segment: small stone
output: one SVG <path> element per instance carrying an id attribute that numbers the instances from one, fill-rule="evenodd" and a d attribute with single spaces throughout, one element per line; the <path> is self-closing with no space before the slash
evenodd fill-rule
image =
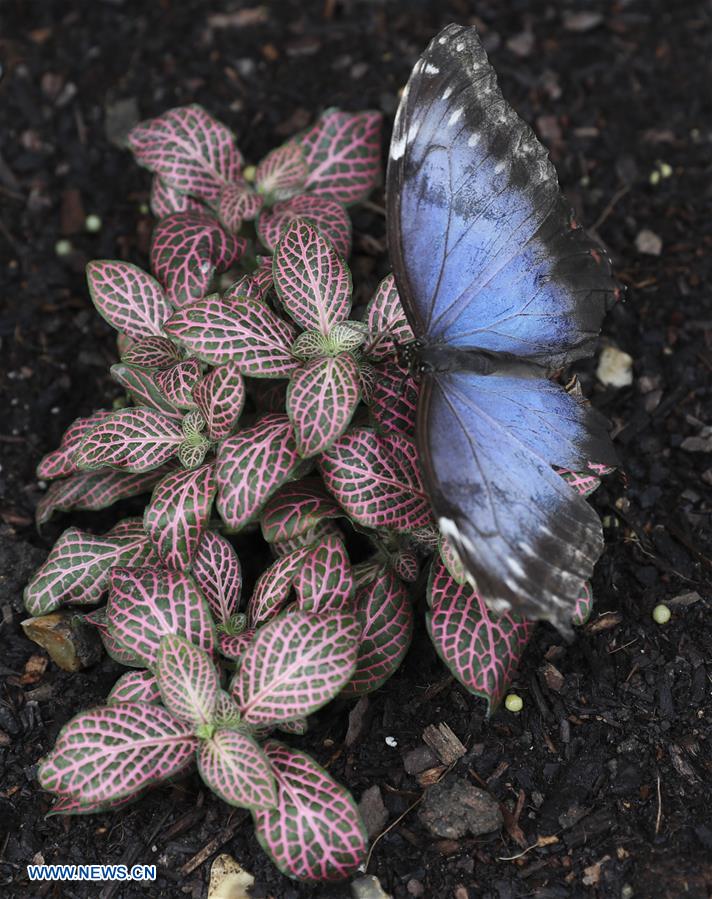
<path id="1" fill-rule="evenodd" d="M 535 37 L 532 31 L 524 31 L 509 38 L 506 42 L 507 48 L 515 55 L 521 58 L 525 58 L 532 54 L 535 43 Z"/>
<path id="2" fill-rule="evenodd" d="M 420 745 L 407 753 L 404 757 L 403 762 L 405 770 L 410 776 L 415 776 L 437 764 L 438 760 L 435 754 L 428 745 Z"/>
<path id="3" fill-rule="evenodd" d="M 667 601 L 667 605 L 672 606 L 688 606 L 700 601 L 701 597 L 699 593 L 695 591 L 688 592 L 679 594 Z"/>
<path id="4" fill-rule="evenodd" d="M 128 132 L 138 123 L 141 117 L 136 97 L 129 97 L 107 104 L 105 108 L 105 120 L 104 129 L 107 140 L 115 146 L 124 149 L 127 145 Z"/>
<path id="5" fill-rule="evenodd" d="M 476 836 L 497 830 L 502 827 L 503 819 L 497 800 L 488 793 L 474 786 L 462 778 L 444 780 L 426 790 L 419 812 L 419 817 L 421 822 L 433 836 L 455 841 L 469 833 Z"/>
<path id="6" fill-rule="evenodd" d="M 633 381 L 633 360 L 630 355 L 613 346 L 607 346 L 602 350 L 599 360 L 597 375 L 598 380 L 606 386 L 619 387 L 629 386 Z"/>
<path id="7" fill-rule="evenodd" d="M 384 804 L 381 792 L 378 785 L 373 785 L 363 792 L 359 804 L 359 811 L 366 829 L 368 835 L 370 839 L 382 832 L 388 820 L 389 814 L 387 809 Z"/>
<path id="8" fill-rule="evenodd" d="M 249 899 L 251 894 L 250 889 L 254 884 L 254 877 L 249 873 L 231 856 L 227 854 L 221 854 L 214 861 L 210 870 L 210 881 L 208 891 L 208 899 Z"/>
<path id="9" fill-rule="evenodd" d="M 518 694 L 508 694 L 505 700 L 505 708 L 512 713 L 519 713 L 523 708 L 523 700 Z"/>
<path id="10" fill-rule="evenodd" d="M 591 30 L 599 25 L 603 20 L 603 14 L 593 11 L 581 11 L 564 14 L 563 21 L 563 25 L 565 30 L 572 32 L 582 33 Z"/>
<path id="11" fill-rule="evenodd" d="M 55 612 L 43 616 L 27 619 L 21 623 L 26 636 L 46 650 L 54 662 L 63 670 L 73 672 L 87 668 L 96 663 L 101 657 L 102 645 L 96 630 L 83 622 L 81 616 L 71 612 Z"/>
<path id="12" fill-rule="evenodd" d="M 97 233 L 101 230 L 102 224 L 101 218 L 97 215 L 91 214 L 86 217 L 84 225 L 86 231 L 90 233 Z"/>
<path id="13" fill-rule="evenodd" d="M 554 665 L 548 662 L 540 669 L 547 685 L 550 689 L 556 692 L 560 691 L 565 683 L 565 679 L 563 675 Z"/>
<path id="14" fill-rule="evenodd" d="M 391 895 L 385 892 L 377 877 L 373 875 L 365 875 L 358 878 L 351 883 L 351 892 L 354 899 L 392 899 Z"/>
<path id="15" fill-rule="evenodd" d="M 425 895 L 425 889 L 422 883 L 418 879 L 411 878 L 406 885 L 406 889 L 409 895 L 417 898 Z"/>
<path id="16" fill-rule="evenodd" d="M 664 604 L 658 604 L 653 610 L 652 616 L 654 621 L 658 624 L 661 625 L 667 624 L 671 618 L 671 612 L 668 606 Z"/>
<path id="17" fill-rule="evenodd" d="M 662 240 L 656 233 L 649 229 L 642 229 L 638 234 L 635 240 L 635 245 L 638 252 L 648 255 L 659 256 L 662 251 Z"/>
<path id="18" fill-rule="evenodd" d="M 73 251 L 73 245 L 68 239 L 62 239 L 57 241 L 55 245 L 55 252 L 58 257 L 66 257 L 70 255 Z"/>

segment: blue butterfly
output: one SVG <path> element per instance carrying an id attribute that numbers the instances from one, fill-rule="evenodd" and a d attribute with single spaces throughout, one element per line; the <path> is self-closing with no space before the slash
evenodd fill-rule
<path id="1" fill-rule="evenodd" d="M 450 24 L 436 37 L 416 64 L 404 92 L 395 121 L 387 175 L 388 242 L 398 290 L 417 341 L 407 348 L 422 379 L 416 430 L 424 482 L 442 533 L 450 540 L 471 580 L 494 611 L 513 610 L 529 617 L 547 619 L 569 633 L 571 613 L 603 549 L 602 529 L 596 512 L 555 472 L 554 466 L 584 471 L 590 462 L 615 465 L 616 459 L 603 417 L 548 378 L 554 371 L 594 351 L 603 315 L 616 293 L 608 260 L 578 226 L 559 188 L 555 170 L 534 134 L 505 101 L 475 29 Z"/>

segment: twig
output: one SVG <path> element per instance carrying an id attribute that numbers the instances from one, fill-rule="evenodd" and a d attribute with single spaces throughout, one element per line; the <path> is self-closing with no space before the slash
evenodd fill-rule
<path id="1" fill-rule="evenodd" d="M 184 877 L 186 877 L 199 867 L 212 855 L 233 836 L 238 829 L 244 822 L 247 817 L 247 811 L 240 814 L 236 814 L 235 819 L 222 830 L 217 836 L 212 839 L 180 868 L 180 874 Z"/>
<path id="2" fill-rule="evenodd" d="M 627 185 L 620 188 L 614 194 L 609 202 L 603 210 L 594 224 L 589 230 L 593 231 L 597 231 L 600 226 L 604 223 L 613 210 L 618 201 L 629 192 L 630 186 Z"/>
<path id="3" fill-rule="evenodd" d="M 363 872 L 367 871 L 375 847 L 380 840 L 384 836 L 400 823 L 423 799 L 424 793 L 423 793 L 397 818 L 374 839 L 371 845 L 363 866 Z"/>
<path id="4" fill-rule="evenodd" d="M 659 833 L 661 823 L 662 815 L 661 781 L 661 780 L 659 771 L 657 774 L 657 792 L 658 806 L 655 830 L 656 837 Z"/>

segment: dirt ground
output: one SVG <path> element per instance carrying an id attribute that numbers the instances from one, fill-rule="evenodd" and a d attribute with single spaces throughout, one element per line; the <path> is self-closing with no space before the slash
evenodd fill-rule
<path id="1" fill-rule="evenodd" d="M 100 514 L 59 517 L 38 536 L 32 511 L 41 494 L 33 468 L 75 417 L 109 404 L 119 391 L 107 375 L 116 352 L 112 332 L 92 310 L 82 271 L 91 258 L 118 257 L 145 265 L 150 222 L 145 210 L 149 179 L 112 140 L 119 124 L 195 100 L 234 129 L 245 157 L 254 161 L 329 106 L 382 109 L 388 137 L 399 90 L 422 47 L 448 21 L 478 23 L 507 96 L 547 144 L 578 217 L 605 242 L 627 295 L 606 320 L 604 339 L 633 356 L 635 380 L 630 388 L 603 388 L 594 377 L 595 361 L 580 368 L 588 394 L 611 419 L 624 465 L 594 496 L 606 527 L 607 549 L 595 573 L 595 616 L 570 647 L 547 627 L 539 627 L 516 682 L 525 710 L 484 718 L 484 705 L 446 676 L 421 627 L 402 671 L 369 700 L 360 734 L 344 746 L 351 704 L 338 704 L 319 716 L 302 743 L 358 796 L 375 783 L 381 789 L 391 824 L 414 804 L 423 790 L 402 763 L 428 724 L 446 722 L 469 750 L 454 772 L 489 790 L 514 814 L 500 835 L 452 841 L 431 838 L 412 809 L 376 843 L 368 869 L 395 898 L 511 899 L 515 897 L 707 897 L 712 890 L 712 617 L 710 610 L 712 287 L 712 9 L 708 2 L 654 0 L 418 2 L 291 0 L 270 3 L 187 0 L 81 2 L 4 0 L 0 6 L 0 388 L 3 392 L 0 452 L 0 894 L 9 897 L 205 897 L 210 865 L 190 862 L 212 839 L 256 877 L 255 897 L 349 897 L 349 887 L 308 887 L 283 879 L 260 850 L 243 813 L 230 809 L 191 779 L 157 791 L 121 814 L 44 819 L 51 799 L 36 786 L 35 765 L 71 714 L 102 699 L 120 670 L 108 660 L 77 676 L 50 667 L 36 680 L 25 665 L 37 649 L 22 637 L 21 587 L 61 531 L 70 524 L 101 529 L 141 503 Z M 29 885 L 24 866 L 39 861 L 157 863 L 158 879 L 150 888 L 81 884 Z M 386 270 L 383 218 L 371 207 L 355 211 L 354 279 L 366 297 Z M 673 619 L 664 628 L 653 623 L 651 609 L 668 601 Z M 96 235 L 84 231 L 84 216 L 93 212 L 103 223 Z M 564 676 L 560 683 L 545 675 L 547 658 Z M 54 252 L 61 238 L 73 245 L 68 257 Z"/>

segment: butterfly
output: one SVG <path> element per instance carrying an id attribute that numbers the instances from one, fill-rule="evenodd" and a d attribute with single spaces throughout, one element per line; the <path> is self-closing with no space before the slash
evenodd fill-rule
<path id="1" fill-rule="evenodd" d="M 550 379 L 555 370 L 593 353 L 604 313 L 618 294 L 607 257 L 576 224 L 543 145 L 505 100 L 475 29 L 450 24 L 433 40 L 414 67 L 397 111 L 390 149 L 386 185 L 388 243 L 396 284 L 416 340 L 406 348 L 421 381 L 416 430 L 423 481 L 441 530 L 459 557 L 469 579 L 495 613 L 511 610 L 531 618 L 548 619 L 564 633 L 570 633 L 570 617 L 604 545 L 597 513 L 555 472 L 555 467 L 586 471 L 590 461 L 614 466 L 616 458 L 604 417 Z"/>

